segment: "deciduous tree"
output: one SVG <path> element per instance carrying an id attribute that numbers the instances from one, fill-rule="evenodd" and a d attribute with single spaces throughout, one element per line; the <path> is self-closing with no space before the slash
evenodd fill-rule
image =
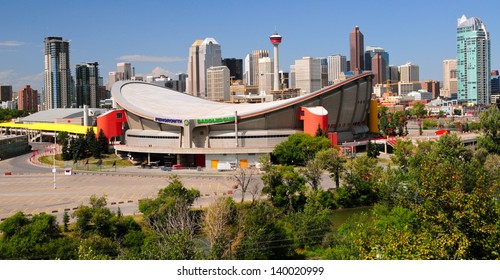
<path id="1" fill-rule="evenodd" d="M 331 147 L 331 143 L 329 139 L 324 137 L 313 137 L 308 134 L 304 133 L 295 133 L 297 134 L 290 135 L 287 141 L 285 141 L 277 145 L 273 151 L 273 153 L 276 157 L 277 161 L 282 164 L 290 165 L 295 166 L 304 166 L 306 162 L 314 157 L 318 151 L 327 149 Z"/>
<path id="2" fill-rule="evenodd" d="M 319 151 L 316 156 L 317 160 L 322 163 L 324 169 L 325 169 L 330 173 L 330 177 L 334 180 L 336 189 L 340 186 L 340 182 L 341 174 L 344 172 L 345 168 L 346 159 L 340 155 L 338 149 L 334 148 L 330 148 L 330 149 Z"/>
<path id="3" fill-rule="evenodd" d="M 212 259 L 230 258 L 231 242 L 235 237 L 236 232 L 234 228 L 237 223 L 237 210 L 234 201 L 230 198 L 224 197 L 226 198 L 219 198 L 207 208 L 204 214 L 203 225 L 203 229 L 210 243 L 210 250 L 209 257 Z"/>
<path id="4" fill-rule="evenodd" d="M 196 258 L 199 253 L 195 243 L 195 234 L 199 227 L 199 223 L 195 214 L 191 209 L 192 204 L 200 195 L 199 191 L 193 189 L 189 190 L 185 188 L 177 175 L 171 175 L 169 179 L 170 183 L 166 188 L 160 190 L 156 199 L 146 199 L 139 202 L 139 209 L 144 215 L 144 220 L 153 231 L 153 234 L 145 239 L 143 249 L 143 257 L 149 259 L 180 259 L 187 260 Z"/>
<path id="5" fill-rule="evenodd" d="M 293 246 L 292 240 L 288 238 L 279 218 L 279 211 L 275 207 L 260 202 L 249 209 L 242 219 L 241 237 L 235 247 L 236 251 L 235 254 L 237 259 L 250 260 L 265 260 L 284 259 L 288 257 L 290 251 Z"/>

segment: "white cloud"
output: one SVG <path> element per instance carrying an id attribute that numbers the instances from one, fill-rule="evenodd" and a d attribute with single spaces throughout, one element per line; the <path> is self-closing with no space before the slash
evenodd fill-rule
<path id="1" fill-rule="evenodd" d="M 164 75 L 173 79 L 176 79 L 178 74 L 178 73 L 170 71 L 170 70 L 157 66 L 158 67 L 154 67 L 149 73 L 135 73 L 135 75 L 140 77 L 147 78 L 145 77 L 150 76 L 159 77 L 160 75 Z"/>
<path id="2" fill-rule="evenodd" d="M 4 42 L 0 42 L 0 46 L 13 47 L 19 46 L 24 44 L 25 43 L 14 41 L 6 41 Z"/>
<path id="3" fill-rule="evenodd" d="M 176 75 L 175 73 L 167 69 L 165 69 L 161 67 L 157 66 L 151 70 L 152 75 L 154 76 L 158 76 L 163 75 L 174 78 Z"/>
<path id="4" fill-rule="evenodd" d="M 141 55 L 125 55 L 117 58 L 117 60 L 124 60 L 132 62 L 174 62 L 183 61 L 187 60 L 185 58 L 177 57 L 160 57 Z"/>

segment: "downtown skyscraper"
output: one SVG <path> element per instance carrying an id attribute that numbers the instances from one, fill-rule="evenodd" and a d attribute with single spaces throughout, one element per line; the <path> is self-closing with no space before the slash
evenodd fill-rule
<path id="1" fill-rule="evenodd" d="M 24 88 L 19 90 L 18 93 L 18 109 L 20 110 L 31 111 L 35 112 L 38 111 L 38 94 L 37 90 L 32 89 L 30 85 L 26 85 Z"/>
<path id="2" fill-rule="evenodd" d="M 350 34 L 350 71 L 354 72 L 355 74 L 359 74 L 363 72 L 365 64 L 364 61 L 364 35 L 360 31 L 357 25 Z"/>
<path id="3" fill-rule="evenodd" d="M 46 37 L 44 41 L 45 48 L 44 57 L 44 75 L 45 73 L 44 90 L 45 95 L 44 102 L 44 109 L 63 108 L 68 108 L 72 106 L 71 89 L 71 78 L 69 42 L 60 37 Z"/>
<path id="4" fill-rule="evenodd" d="M 311 93 L 320 89 L 321 89 L 321 60 L 316 58 L 308 57 L 302 57 L 304 58 L 295 61 L 295 87 L 300 88 L 303 93 Z"/>
<path id="5" fill-rule="evenodd" d="M 75 74 L 76 78 L 76 107 L 83 107 L 83 105 L 87 105 L 91 108 L 98 108 L 100 100 L 99 77 L 99 70 L 97 62 L 91 62 L 89 63 L 83 63 L 76 66 Z"/>
<path id="6" fill-rule="evenodd" d="M 207 70 L 213 66 L 221 66 L 222 62 L 221 51 L 221 47 L 215 39 L 211 38 L 207 38 L 204 40 L 196 40 L 192 45 L 190 49 L 188 67 L 187 93 L 199 97 L 207 97 Z"/>
<path id="7" fill-rule="evenodd" d="M 252 53 L 248 54 L 245 59 L 244 70 L 243 76 L 245 85 L 249 85 L 258 86 L 259 84 L 260 78 L 259 78 L 261 74 L 266 73 L 259 70 L 259 58 L 269 57 L 269 50 L 253 50 Z"/>
<path id="8" fill-rule="evenodd" d="M 341 74 L 342 73 L 347 71 L 347 62 L 346 57 L 339 54 L 337 55 L 331 55 L 327 57 L 328 72 L 328 85 L 332 85 L 337 82 L 339 81 Z"/>
<path id="9" fill-rule="evenodd" d="M 375 83 L 379 84 L 384 83 L 388 80 L 390 76 L 389 69 L 389 53 L 384 50 L 383 48 L 374 46 L 367 46 L 365 51 L 364 58 L 365 65 L 364 70 L 373 71 L 375 75 Z"/>
<path id="10" fill-rule="evenodd" d="M 441 95 L 446 98 L 451 98 L 454 94 L 456 97 L 457 93 L 457 59 L 445 59 L 447 60 L 443 60 L 443 82 L 441 90 Z"/>
<path id="11" fill-rule="evenodd" d="M 471 103 L 475 105 L 479 104 L 484 105 L 490 104 L 491 87 L 490 80 L 490 42 L 489 35 L 484 24 L 480 19 L 473 17 L 467 19 L 465 15 L 458 19 L 457 34 L 457 82 L 458 100 L 464 102 Z"/>

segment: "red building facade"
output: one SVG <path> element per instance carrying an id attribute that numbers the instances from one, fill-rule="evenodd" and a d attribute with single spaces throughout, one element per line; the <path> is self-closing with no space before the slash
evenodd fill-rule
<path id="1" fill-rule="evenodd" d="M 30 111 L 34 111 L 34 112 L 38 111 L 38 92 L 30 87 L 30 85 L 26 85 L 24 88 L 18 91 L 18 109 L 21 110 Z"/>
<path id="2" fill-rule="evenodd" d="M 105 136 L 112 142 L 116 141 L 121 139 L 123 132 L 123 123 L 127 121 L 126 116 L 124 110 L 113 110 L 105 113 L 97 117 L 97 127 L 98 131 L 102 130 Z"/>

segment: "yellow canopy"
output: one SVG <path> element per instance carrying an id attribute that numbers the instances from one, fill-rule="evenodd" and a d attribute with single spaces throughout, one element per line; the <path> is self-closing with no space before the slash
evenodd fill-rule
<path id="1" fill-rule="evenodd" d="M 0 123 L 0 127 L 15 128 L 20 128 L 33 130 L 46 131 L 65 131 L 69 133 L 78 134 L 86 134 L 89 128 L 93 129 L 97 135 L 97 127 L 89 126 L 84 126 L 72 124 L 64 124 L 44 123 L 22 124 L 17 123 L 3 122 L 5 123 Z"/>

